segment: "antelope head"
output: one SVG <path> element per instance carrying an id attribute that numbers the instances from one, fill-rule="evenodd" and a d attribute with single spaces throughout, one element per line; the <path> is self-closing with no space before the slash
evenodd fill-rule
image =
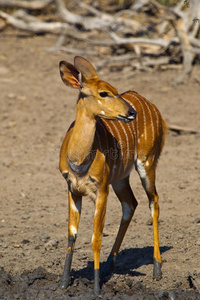
<path id="1" fill-rule="evenodd" d="M 130 122 L 136 118 L 137 113 L 122 97 L 115 88 L 108 83 L 99 79 L 95 69 L 91 63 L 85 59 L 77 55 L 74 59 L 74 65 L 64 61 L 60 61 L 60 74 L 63 81 L 66 85 L 80 90 L 80 99 L 83 99 L 85 105 L 91 117 L 97 118 L 99 117 L 111 120 L 120 120 L 126 122 Z"/>

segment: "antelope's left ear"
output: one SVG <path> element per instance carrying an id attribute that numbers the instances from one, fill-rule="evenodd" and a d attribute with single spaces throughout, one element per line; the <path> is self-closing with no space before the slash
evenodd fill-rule
<path id="1" fill-rule="evenodd" d="M 88 61 L 84 58 L 79 56 L 76 56 L 74 59 L 74 66 L 80 71 L 82 76 L 82 80 L 83 82 L 87 82 L 89 80 L 94 79 L 98 79 L 98 77 L 95 69 L 93 65 Z"/>
<path id="2" fill-rule="evenodd" d="M 79 72 L 76 67 L 69 63 L 64 61 L 61 61 L 59 65 L 60 73 L 62 79 L 65 84 L 65 85 L 69 86 L 73 88 L 80 89 L 82 88 L 82 85 L 79 79 Z"/>

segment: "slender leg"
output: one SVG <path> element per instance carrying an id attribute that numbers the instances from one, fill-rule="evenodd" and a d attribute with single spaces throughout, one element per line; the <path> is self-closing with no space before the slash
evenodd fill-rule
<path id="1" fill-rule="evenodd" d="M 159 209 L 158 199 L 159 199 L 156 189 L 155 184 L 155 163 L 151 166 L 146 166 L 145 163 L 139 162 L 140 166 L 137 170 L 140 176 L 142 184 L 145 190 L 149 200 L 149 205 L 152 217 L 153 223 L 153 228 L 154 250 L 154 263 L 153 276 L 156 280 L 160 280 L 162 276 L 161 267 L 161 262 L 162 264 L 159 245 L 159 231 L 158 227 Z"/>
<path id="2" fill-rule="evenodd" d="M 160 280 L 162 276 L 161 267 L 162 262 L 161 257 L 159 245 L 159 230 L 158 225 L 159 211 L 159 207 L 158 200 L 159 198 L 157 193 L 155 189 L 154 199 L 152 200 L 150 200 L 150 207 L 153 220 L 153 228 L 154 246 L 154 261 L 153 278 L 157 279 L 155 280 Z M 150 199 L 152 196 L 149 197 L 149 198 Z"/>
<path id="3" fill-rule="evenodd" d="M 113 183 L 113 188 L 122 205 L 122 211 L 123 213 L 119 230 L 114 244 L 110 254 L 104 267 L 102 273 L 101 277 L 102 279 L 113 271 L 116 260 L 117 255 L 126 232 L 131 220 L 135 210 L 137 206 L 137 200 L 136 200 L 129 183 L 129 177 L 128 177 L 114 184 Z"/>
<path id="4" fill-rule="evenodd" d="M 73 252 L 77 235 L 78 230 L 78 226 L 80 218 L 81 210 L 82 198 L 73 194 L 69 191 L 69 197 L 68 195 L 69 201 L 69 211 L 68 232 L 68 245 L 66 257 L 63 274 L 61 279 L 60 286 L 61 288 L 65 289 L 69 285 L 70 279 L 70 274 Z"/>
<path id="5" fill-rule="evenodd" d="M 105 218 L 107 200 L 108 192 L 108 185 L 104 191 L 99 191 L 97 196 L 95 208 L 94 225 L 92 240 L 92 247 L 94 255 L 94 291 L 95 295 L 99 295 L 100 294 L 99 275 L 99 260 L 101 245 L 102 232 L 103 230 Z"/>

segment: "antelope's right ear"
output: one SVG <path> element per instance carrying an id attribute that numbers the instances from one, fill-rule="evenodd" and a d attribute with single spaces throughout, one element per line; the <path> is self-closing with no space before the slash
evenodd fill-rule
<path id="1" fill-rule="evenodd" d="M 67 62 L 63 61 L 61 61 L 59 65 L 60 73 L 62 79 L 65 85 L 69 86 L 73 88 L 80 89 L 82 88 L 82 85 L 80 81 L 79 80 L 79 71 L 71 64 Z"/>

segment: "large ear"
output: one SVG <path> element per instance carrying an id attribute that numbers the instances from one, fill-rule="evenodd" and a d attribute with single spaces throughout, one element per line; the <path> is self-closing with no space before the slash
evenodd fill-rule
<path id="1" fill-rule="evenodd" d="M 81 89 L 82 87 L 81 82 L 79 80 L 79 71 L 71 64 L 67 62 L 63 61 L 61 61 L 59 65 L 60 73 L 62 79 L 65 84 L 65 85 L 69 86 L 73 88 Z"/>
<path id="2" fill-rule="evenodd" d="M 79 56 L 76 56 L 74 59 L 74 66 L 81 72 L 82 76 L 82 82 L 87 81 L 91 79 L 98 79 L 98 77 L 95 69 L 91 63 L 85 59 Z"/>

